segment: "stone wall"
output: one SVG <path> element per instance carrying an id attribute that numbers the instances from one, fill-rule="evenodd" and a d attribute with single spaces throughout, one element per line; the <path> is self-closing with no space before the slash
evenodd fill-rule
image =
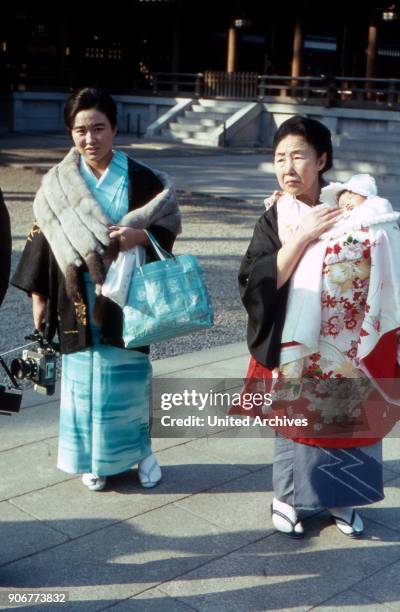
<path id="1" fill-rule="evenodd" d="M 65 130 L 63 115 L 63 108 L 69 94 L 62 93 L 32 92 L 14 92 L 0 99 L 0 130 L 15 132 L 60 132 Z M 118 115 L 119 129 L 121 133 L 144 133 L 148 125 L 176 104 L 177 98 L 126 96 L 114 96 L 118 109 Z M 3 112 L 3 108 L 8 108 L 7 113 Z"/>

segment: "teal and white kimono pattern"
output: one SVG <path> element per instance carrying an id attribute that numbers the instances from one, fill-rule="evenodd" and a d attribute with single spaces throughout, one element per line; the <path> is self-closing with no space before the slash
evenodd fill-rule
<path id="1" fill-rule="evenodd" d="M 149 435 L 149 410 L 151 375 L 150 357 L 144 353 L 100 344 L 99 329 L 93 324 L 92 315 L 95 298 L 94 285 L 87 273 L 85 279 L 90 323 L 93 341 L 92 347 L 62 357 L 61 399 L 58 456 L 57 468 L 69 473 L 93 473 L 98 476 L 106 476 L 120 473 L 129 469 L 151 453 L 151 445 Z M 124 153 L 115 151 L 109 166 L 99 180 L 81 157 L 80 170 L 91 192 L 113 223 L 117 223 L 128 211 L 128 159 Z"/>

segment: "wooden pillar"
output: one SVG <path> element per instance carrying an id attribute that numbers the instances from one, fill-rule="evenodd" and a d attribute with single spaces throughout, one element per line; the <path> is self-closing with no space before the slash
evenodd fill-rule
<path id="1" fill-rule="evenodd" d="M 301 76 L 302 64 L 303 38 L 303 28 L 302 17 L 298 16 L 296 20 L 294 33 L 293 44 L 293 54 L 291 72 L 291 76 L 296 77 Z"/>
<path id="2" fill-rule="evenodd" d="M 373 78 L 375 73 L 375 65 L 377 45 L 377 28 L 376 21 L 375 17 L 371 17 L 368 33 L 367 61 L 366 66 L 366 78 Z"/>
<path id="3" fill-rule="evenodd" d="M 236 72 L 237 46 L 237 31 L 233 24 L 229 28 L 228 34 L 228 38 L 227 61 L 227 67 L 226 71 L 229 73 Z"/>

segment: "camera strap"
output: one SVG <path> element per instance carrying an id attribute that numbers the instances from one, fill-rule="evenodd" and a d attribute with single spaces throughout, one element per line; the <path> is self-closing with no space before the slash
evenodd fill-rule
<path id="1" fill-rule="evenodd" d="M 7 355 L 14 352 L 19 351 L 35 344 L 37 344 L 37 341 L 35 341 L 12 349 L 6 352 L 0 354 L 0 358 L 2 358 Z"/>

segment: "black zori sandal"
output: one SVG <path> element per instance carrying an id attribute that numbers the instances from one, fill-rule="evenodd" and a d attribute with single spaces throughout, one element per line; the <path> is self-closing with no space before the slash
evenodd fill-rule
<path id="1" fill-rule="evenodd" d="M 337 528 L 340 532 L 348 537 L 354 538 L 358 538 L 363 534 L 364 528 L 362 520 L 358 513 L 353 509 L 351 515 L 349 522 L 341 517 L 331 514 Z M 359 529 L 355 528 L 355 522 L 358 518 L 363 528 Z"/>
<path id="2" fill-rule="evenodd" d="M 289 516 L 278 510 L 273 508 L 273 504 L 271 504 L 271 515 L 274 526 L 276 530 L 284 535 L 293 539 L 300 539 L 304 537 L 304 531 L 301 523 L 298 519 L 295 523 Z M 274 521 L 274 515 L 279 517 L 285 520 L 291 527 L 291 531 L 284 531 L 278 527 Z M 296 531 L 296 528 L 301 530 Z"/>

